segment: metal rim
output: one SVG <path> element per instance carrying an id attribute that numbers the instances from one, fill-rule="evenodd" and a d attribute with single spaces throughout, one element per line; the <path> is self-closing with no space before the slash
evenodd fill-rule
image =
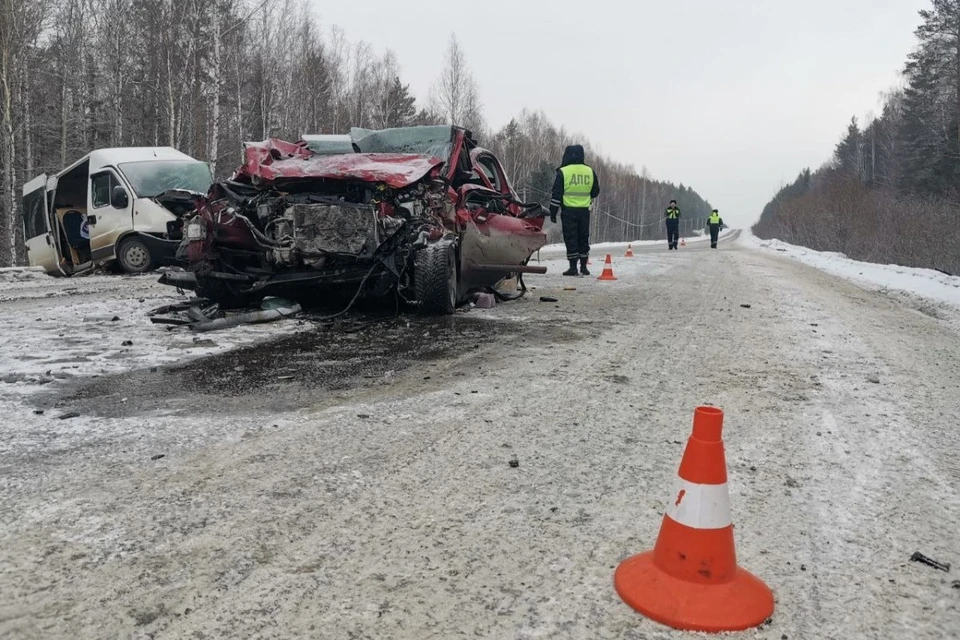
<path id="1" fill-rule="evenodd" d="M 123 261 L 128 268 L 135 270 L 144 270 L 149 263 L 149 254 L 147 250 L 141 243 L 135 242 L 131 242 L 126 244 L 123 251 Z"/>

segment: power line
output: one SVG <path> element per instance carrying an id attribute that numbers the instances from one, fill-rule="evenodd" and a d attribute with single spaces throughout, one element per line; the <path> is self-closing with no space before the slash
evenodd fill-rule
<path id="1" fill-rule="evenodd" d="M 592 207 L 592 211 L 599 213 L 622 223 L 633 227 L 642 229 L 660 225 L 667 218 L 663 217 L 655 221 L 645 224 L 638 224 L 619 217 L 599 207 Z M 551 194 L 528 184 L 526 188 L 545 196 L 553 196 Z"/>

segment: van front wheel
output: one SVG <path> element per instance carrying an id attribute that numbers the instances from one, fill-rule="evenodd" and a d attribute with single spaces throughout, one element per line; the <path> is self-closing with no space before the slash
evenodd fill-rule
<path id="1" fill-rule="evenodd" d="M 117 260 L 121 268 L 124 272 L 133 274 L 149 272 L 153 267 L 153 258 L 149 249 L 145 243 L 140 239 L 136 237 L 128 237 L 121 242 L 118 248 L 117 255 Z"/>

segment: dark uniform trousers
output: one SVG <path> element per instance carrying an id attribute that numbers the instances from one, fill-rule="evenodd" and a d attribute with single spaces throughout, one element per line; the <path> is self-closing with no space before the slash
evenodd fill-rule
<path id="1" fill-rule="evenodd" d="M 711 243 L 711 248 L 716 248 L 718 241 L 718 237 L 720 230 L 721 224 L 710 224 L 709 227 L 710 231 Z"/>
<path id="2" fill-rule="evenodd" d="M 562 230 L 568 259 L 573 260 L 581 258 L 586 259 L 589 255 L 590 247 L 589 242 L 590 220 L 590 210 L 582 208 L 571 208 L 563 207 L 561 213 Z"/>
<path id="3" fill-rule="evenodd" d="M 668 245 L 672 246 L 679 242 L 679 219 L 668 219 L 666 220 Z"/>

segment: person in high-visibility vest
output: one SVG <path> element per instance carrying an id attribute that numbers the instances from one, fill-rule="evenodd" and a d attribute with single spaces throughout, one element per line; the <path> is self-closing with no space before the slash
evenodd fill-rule
<path id="1" fill-rule="evenodd" d="M 716 249 L 717 247 L 719 233 L 724 224 L 722 219 L 717 209 L 714 209 L 708 218 L 708 226 L 710 231 L 711 241 L 711 248 Z"/>
<path id="2" fill-rule="evenodd" d="M 551 222 L 556 223 L 558 209 L 562 211 L 561 215 L 563 235 L 570 267 L 563 275 L 568 276 L 578 276 L 577 264 L 578 260 L 580 264 L 579 274 L 590 275 L 587 265 L 589 256 L 590 208 L 592 202 L 600 193 L 599 183 L 596 172 L 585 163 L 585 153 L 582 145 L 569 145 L 565 150 L 561 165 L 557 172 L 552 191 L 552 197 L 549 208 Z"/>
<path id="3" fill-rule="evenodd" d="M 681 216 L 681 212 L 677 205 L 677 200 L 671 200 L 664 214 L 667 230 L 668 250 L 678 250 L 679 232 L 679 225 Z"/>

